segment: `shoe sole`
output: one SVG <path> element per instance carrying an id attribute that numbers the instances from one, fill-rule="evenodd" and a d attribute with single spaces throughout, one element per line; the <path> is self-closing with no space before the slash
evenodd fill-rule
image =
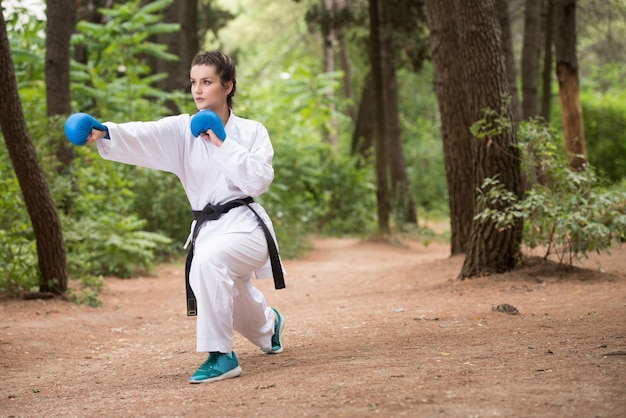
<path id="1" fill-rule="evenodd" d="M 213 382 L 230 378 L 233 378 L 239 376 L 242 372 L 241 366 L 237 366 L 237 367 L 229 371 L 218 376 L 201 380 L 189 380 L 190 384 L 195 384 L 209 382 Z"/>

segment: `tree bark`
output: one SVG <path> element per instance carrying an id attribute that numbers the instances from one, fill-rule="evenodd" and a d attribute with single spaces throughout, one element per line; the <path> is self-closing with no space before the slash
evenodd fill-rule
<path id="1" fill-rule="evenodd" d="M 539 106 L 538 93 L 539 55 L 540 57 L 542 36 L 541 27 L 541 13 L 543 0 L 526 0 L 523 47 L 521 64 L 522 92 L 522 107 L 524 119 L 535 118 L 538 114 L 538 104 Z"/>
<path id="2" fill-rule="evenodd" d="M 371 156 L 375 141 L 374 104 L 373 84 L 371 71 L 367 73 L 364 82 L 352 137 L 351 150 L 352 155 L 358 154 L 367 159 Z"/>
<path id="3" fill-rule="evenodd" d="M 545 122 L 549 124 L 551 117 L 552 89 L 552 79 L 554 24 L 554 0 L 546 0 L 546 8 L 544 22 L 544 46 L 543 50 L 544 54 L 543 59 L 542 82 L 541 112 L 541 116 Z"/>
<path id="4" fill-rule="evenodd" d="M 505 98 L 510 92 L 510 76 L 503 41 L 503 28 L 500 14 L 494 0 L 468 0 L 458 3 L 457 13 L 459 26 L 461 51 L 460 55 L 465 65 L 465 78 L 468 90 L 468 102 L 473 122 L 484 118 L 483 109 L 489 108 L 497 112 L 499 117 L 507 119 L 514 125 L 516 111 Z M 497 229 L 493 223 L 473 221 L 471 227 L 470 242 L 459 278 L 467 278 L 505 272 L 514 268 L 519 258 L 522 233 L 522 223 L 518 222 L 510 229 Z M 521 198 L 521 190 L 519 154 L 515 129 L 505 129 L 488 138 L 473 139 L 473 161 L 474 175 L 471 189 L 475 190 L 480 187 L 485 179 L 497 176 L 501 183 L 509 190 Z M 481 209 L 475 205 L 475 215 Z M 496 120 L 487 120 L 493 124 Z"/>
<path id="5" fill-rule="evenodd" d="M 323 52 L 323 72 L 327 73 L 335 71 L 335 47 L 337 40 L 335 26 L 335 13 L 336 9 L 335 0 L 320 0 L 322 13 L 322 23 L 321 28 L 322 32 Z M 335 98 L 333 93 L 329 92 L 327 96 L 331 113 L 329 116 L 329 129 L 324 129 L 323 136 L 324 140 L 330 144 L 336 151 L 338 150 L 337 126 L 336 120 L 333 114 L 336 110 Z"/>
<path id="6" fill-rule="evenodd" d="M 390 233 L 390 205 L 388 185 L 388 162 L 384 113 L 385 105 L 385 95 L 383 91 L 383 63 L 386 58 L 382 39 L 384 28 L 381 0 L 369 0 L 370 24 L 370 56 L 374 97 L 375 139 L 377 197 L 378 227 L 378 232 L 383 235 Z"/>
<path id="7" fill-rule="evenodd" d="M 347 99 L 348 103 L 346 110 L 346 114 L 354 121 L 356 117 L 354 107 L 354 96 L 352 86 L 352 82 L 351 69 L 349 57 L 348 45 L 345 34 L 346 30 L 344 25 L 341 25 L 336 28 L 337 34 L 337 39 L 339 50 L 339 60 L 343 74 L 343 81 L 342 86 L 344 99 Z M 336 2 L 338 8 L 346 8 L 345 0 Z"/>
<path id="8" fill-rule="evenodd" d="M 398 88 L 396 70 L 393 64 L 393 57 L 384 61 L 385 70 L 383 79 L 386 81 L 384 92 L 386 94 L 385 117 L 385 133 L 387 138 L 389 171 L 391 180 L 392 204 L 397 220 L 398 227 L 405 223 L 417 225 L 417 212 L 414 201 L 406 168 L 401 138 L 401 133 L 399 117 L 400 112 L 398 102 Z"/>
<path id="9" fill-rule="evenodd" d="M 46 10 L 47 21 L 46 32 L 46 46 L 45 69 L 47 116 L 50 117 L 67 115 L 71 113 L 70 79 L 70 38 L 74 31 L 77 7 L 75 2 L 68 2 L 61 0 L 48 0 Z M 60 170 L 70 165 L 75 155 L 73 147 L 63 138 L 52 139 L 58 160 L 61 164 Z"/>
<path id="10" fill-rule="evenodd" d="M 579 84 L 576 45 L 576 0 L 557 0 L 557 12 L 559 17 L 558 32 L 555 42 L 556 50 L 556 75 L 558 80 L 562 122 L 564 134 L 565 148 L 570 166 L 575 169 L 583 169 L 586 164 L 586 150 L 582 109 L 579 96 Z"/>
<path id="11" fill-rule="evenodd" d="M 0 123 L 7 147 L 24 199 L 32 224 L 37 245 L 38 263 L 41 274 L 40 291 L 62 294 L 67 290 L 67 268 L 65 250 L 61 226 L 44 174 L 38 161 L 35 148 L 29 136 L 18 92 L 13 63 L 3 14 L 0 12 L 0 98 Z"/>
<path id="12" fill-rule="evenodd" d="M 417 225 L 417 213 L 406 168 L 403 150 L 399 115 L 400 115 L 396 66 L 396 58 L 399 54 L 390 39 L 389 35 L 394 30 L 392 18 L 393 9 L 395 5 L 393 1 L 381 3 L 382 7 L 384 29 L 381 38 L 381 50 L 384 55 L 382 62 L 382 78 L 385 82 L 383 91 L 385 95 L 384 114 L 388 161 L 391 182 L 392 204 L 398 226 L 406 223 Z"/>
<path id="13" fill-rule="evenodd" d="M 501 48 L 504 59 L 505 69 L 505 73 L 508 79 L 508 91 L 505 96 L 510 102 L 510 107 L 511 115 L 515 127 L 522 118 L 522 111 L 519 98 L 517 86 L 517 72 L 514 58 L 510 26 L 509 7 L 508 9 L 509 0 L 495 0 L 494 3 L 500 25 L 500 38 Z"/>
<path id="14" fill-rule="evenodd" d="M 468 95 L 463 72 L 463 63 L 459 56 L 460 48 L 458 27 L 456 18 L 455 0 L 428 0 L 426 4 L 430 32 L 431 52 L 435 70 L 435 87 L 441 121 L 445 170 L 447 183 L 451 233 L 451 254 L 463 254 L 468 247 L 474 206 L 474 189 L 468 185 L 468 179 L 473 179 L 472 139 L 469 128 L 471 121 L 467 99 Z"/>

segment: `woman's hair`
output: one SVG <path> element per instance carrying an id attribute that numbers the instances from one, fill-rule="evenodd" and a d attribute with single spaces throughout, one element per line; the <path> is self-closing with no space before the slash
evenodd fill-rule
<path id="1" fill-rule="evenodd" d="M 233 105 L 233 100 L 236 90 L 236 67 L 233 61 L 230 57 L 219 51 L 208 51 L 199 53 L 193 59 L 191 66 L 202 65 L 214 66 L 217 74 L 220 78 L 222 86 L 225 88 L 227 82 L 232 82 L 232 89 L 227 97 L 227 106 L 232 109 Z"/>

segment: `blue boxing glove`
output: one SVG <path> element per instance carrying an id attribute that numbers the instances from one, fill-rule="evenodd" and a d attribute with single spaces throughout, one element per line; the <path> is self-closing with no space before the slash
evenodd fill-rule
<path id="1" fill-rule="evenodd" d="M 192 134 L 196 137 L 200 136 L 200 134 L 207 132 L 209 129 L 213 131 L 218 138 L 223 142 L 226 138 L 226 134 L 220 117 L 214 112 L 210 110 L 204 109 L 195 114 L 191 119 L 190 126 Z"/>
<path id="2" fill-rule="evenodd" d="M 93 128 L 106 132 L 105 138 L 110 139 L 107 127 L 88 114 L 84 113 L 74 113 L 66 121 L 64 127 L 65 135 L 72 144 L 81 146 L 85 144 Z"/>

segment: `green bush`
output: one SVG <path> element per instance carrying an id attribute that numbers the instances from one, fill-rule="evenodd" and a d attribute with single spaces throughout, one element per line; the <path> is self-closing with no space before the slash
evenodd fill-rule
<path id="1" fill-rule="evenodd" d="M 626 93 L 622 91 L 609 93 L 586 92 L 581 94 L 581 99 L 583 110 L 585 137 L 589 162 L 611 181 L 616 182 L 626 178 Z"/>
<path id="2" fill-rule="evenodd" d="M 335 234 L 363 234 L 372 229 L 376 219 L 374 179 L 372 167 L 344 153 L 321 140 L 323 132 L 330 130 L 337 135 L 340 146 L 348 141 L 351 135 L 350 123 L 345 116 L 333 111 L 327 96 L 328 92 L 336 89 L 342 73 L 321 74 L 297 64 L 287 72 L 259 83 L 250 83 L 238 98 L 235 111 L 240 115 L 261 121 L 267 127 L 275 150 L 274 167 L 276 176 L 270 190 L 261 198 L 275 225 L 283 257 L 294 257 L 308 248 L 307 238 L 310 233 Z M 244 73 L 242 83 L 248 82 Z"/>
<path id="3" fill-rule="evenodd" d="M 107 18 L 106 23 L 101 24 L 84 21 L 77 22 L 77 32 L 72 37 L 72 46 L 83 45 L 88 53 L 86 64 L 72 61 L 72 78 L 73 108 L 96 115 L 103 120 L 127 121 L 132 120 L 152 119 L 167 112 L 163 103 L 174 96 L 153 87 L 155 82 L 166 76 L 165 74 L 150 75 L 150 67 L 145 63 L 148 57 L 170 60 L 178 60 L 177 56 L 166 51 L 167 46 L 149 41 L 151 36 L 180 30 L 180 24 L 162 23 L 161 13 L 173 0 L 159 0 L 142 5 L 140 0 L 114 4 L 111 9 L 98 9 Z"/>
<path id="4" fill-rule="evenodd" d="M 37 257 L 32 228 L 27 214 L 17 180 L 14 175 L 11 168 L 5 163 L 6 159 L 2 158 L 0 162 L 0 193 L 3 197 L 0 209 L 0 293 L 13 296 L 38 286 L 39 282 L 39 273 L 37 267 Z"/>
<path id="5" fill-rule="evenodd" d="M 496 228 L 508 228 L 520 220 L 524 221 L 524 243 L 531 249 L 540 248 L 545 249 L 545 259 L 551 254 L 555 255 L 560 263 L 572 264 L 574 260 L 586 257 L 590 251 L 609 252 L 612 245 L 623 241 L 626 236 L 626 193 L 621 189 L 604 187 L 591 165 L 585 170 L 575 171 L 569 167 L 563 153 L 558 150 L 559 136 L 539 122 L 522 122 L 518 137 L 523 163 L 524 172 L 529 173 L 529 177 L 538 181 L 531 183 L 525 197 L 521 200 L 513 193 L 505 188 L 496 177 L 485 179 L 479 191 L 477 201 L 483 209 L 475 218 L 483 222 L 494 222 Z"/>
<path id="6" fill-rule="evenodd" d="M 146 221 L 145 229 L 169 237 L 172 245 L 165 245 L 155 249 L 157 256 L 184 255 L 183 246 L 189 233 L 189 229 L 192 219 L 191 209 L 188 201 L 179 179 L 174 174 L 140 168 L 135 170 L 132 190 L 134 195 L 132 211 Z"/>

